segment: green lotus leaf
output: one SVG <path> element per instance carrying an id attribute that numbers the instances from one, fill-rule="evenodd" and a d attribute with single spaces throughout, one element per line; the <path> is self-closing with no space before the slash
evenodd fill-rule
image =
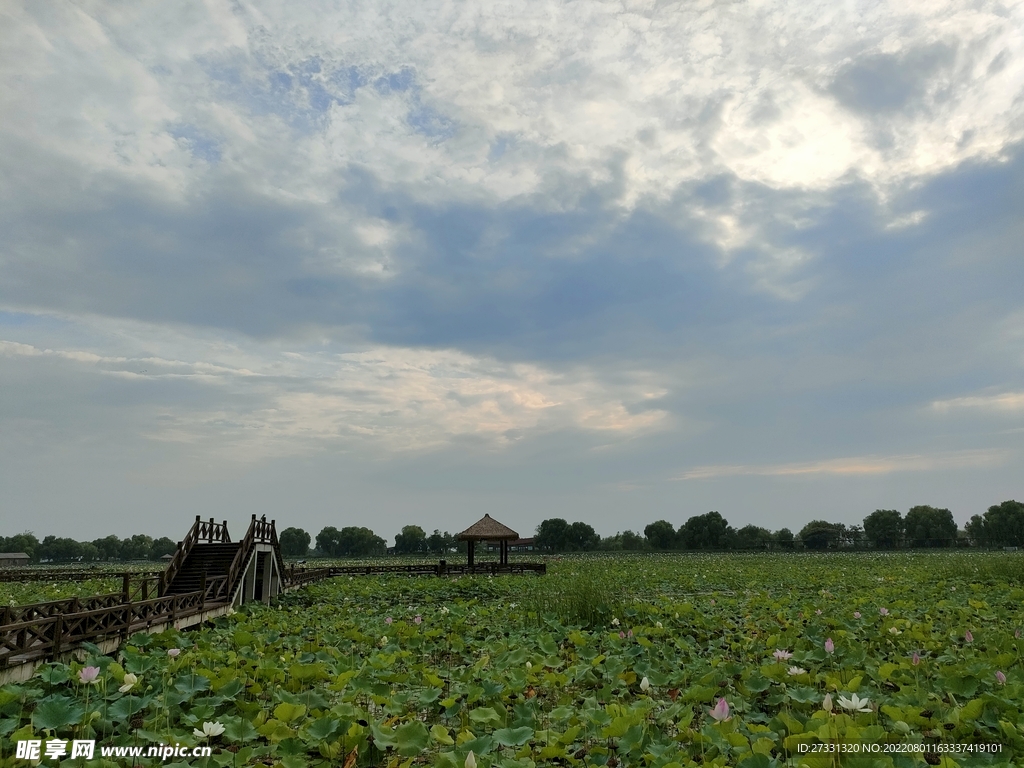
<path id="1" fill-rule="evenodd" d="M 84 707 L 74 700 L 61 696 L 53 696 L 40 701 L 32 714 L 32 723 L 37 728 L 49 730 L 57 730 L 80 722 L 85 712 Z"/>

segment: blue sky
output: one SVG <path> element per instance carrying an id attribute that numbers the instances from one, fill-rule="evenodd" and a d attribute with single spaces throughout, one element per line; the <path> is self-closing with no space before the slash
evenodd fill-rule
<path id="1" fill-rule="evenodd" d="M 1024 303 L 1024 12 L 1019 5 L 956 2 L 846 3 L 339 3 L 209 2 L 200 3 L 7 3 L 0 12 L 0 461 L 4 530 L 92 538 L 112 532 L 180 536 L 195 513 L 243 523 L 253 512 L 308 529 L 366 523 L 389 538 L 405 524 L 459 531 L 487 511 L 525 534 L 551 515 L 590 522 L 602 535 L 717 509 L 733 523 L 798 528 L 814 517 L 855 524 L 876 508 L 949 507 L 960 523 L 1007 498 L 1024 498 Z"/>

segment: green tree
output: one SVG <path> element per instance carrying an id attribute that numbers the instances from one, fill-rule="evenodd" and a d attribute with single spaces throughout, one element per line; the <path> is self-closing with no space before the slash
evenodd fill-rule
<path id="1" fill-rule="evenodd" d="M 693 550 L 723 549 L 728 548 L 731 543 L 735 533 L 726 520 L 715 510 L 702 515 L 694 516 L 681 525 L 678 534 L 678 539 L 686 549 Z"/>
<path id="2" fill-rule="evenodd" d="M 799 538 L 805 548 L 815 550 L 822 550 L 838 547 L 840 533 L 837 525 L 823 520 L 815 520 L 810 522 L 802 528 L 799 534 Z"/>
<path id="3" fill-rule="evenodd" d="M 567 540 L 568 548 L 575 551 L 586 551 L 597 549 L 600 543 L 600 537 L 596 532 L 593 527 L 588 524 L 581 522 L 574 522 L 569 527 L 567 534 Z"/>
<path id="4" fill-rule="evenodd" d="M 774 538 L 778 546 L 783 549 L 793 549 L 795 544 L 795 537 L 791 530 L 787 528 L 783 528 L 774 533 Z"/>
<path id="5" fill-rule="evenodd" d="M 37 550 L 38 555 L 41 560 L 52 562 L 67 562 L 78 560 L 82 555 L 82 548 L 80 543 L 73 539 L 49 535 L 44 538 Z"/>
<path id="6" fill-rule="evenodd" d="M 419 525 L 407 525 L 402 528 L 401 532 L 395 537 L 395 552 L 399 554 L 417 554 L 425 552 L 427 547 L 427 538 L 424 530 Z"/>
<path id="7" fill-rule="evenodd" d="M 434 554 L 443 555 L 449 553 L 457 544 L 455 538 L 447 530 L 443 533 L 436 528 L 431 535 L 427 539 L 427 550 Z"/>
<path id="8" fill-rule="evenodd" d="M 341 529 L 340 534 L 340 554 L 344 556 L 358 556 L 363 557 L 384 554 L 388 548 L 385 540 L 374 533 L 371 529 L 364 527 L 349 526 Z"/>
<path id="9" fill-rule="evenodd" d="M 911 507 L 905 518 L 905 529 L 907 538 L 913 547 L 949 547 L 955 544 L 957 536 L 957 526 L 949 509 L 937 508 L 926 505 Z"/>
<path id="10" fill-rule="evenodd" d="M 38 560 L 38 550 L 40 543 L 36 536 L 31 532 L 27 531 L 10 537 L 0 537 L 0 551 L 11 552 L 22 552 L 28 555 L 33 561 Z"/>
<path id="11" fill-rule="evenodd" d="M 99 559 L 104 561 L 121 559 L 122 547 L 122 541 L 114 534 L 95 540 L 91 543 L 97 548 Z"/>
<path id="12" fill-rule="evenodd" d="M 767 529 L 752 524 L 743 527 L 736 531 L 735 542 L 735 546 L 740 549 L 759 549 L 764 550 L 770 547 L 774 540 L 772 533 Z"/>
<path id="13" fill-rule="evenodd" d="M 992 546 L 1024 546 L 1024 503 L 1013 500 L 1007 500 L 998 505 L 994 505 L 989 508 L 982 518 L 975 516 L 969 526 L 969 532 L 973 538 L 979 538 L 986 544 Z"/>
<path id="14" fill-rule="evenodd" d="M 560 518 L 544 519 L 535 531 L 535 546 L 542 551 L 554 552 L 565 551 L 569 545 L 569 523 L 565 520 Z"/>
<path id="15" fill-rule="evenodd" d="M 324 555 L 331 557 L 338 557 L 342 555 L 343 549 L 341 532 L 336 527 L 330 526 L 326 526 L 316 535 L 316 549 Z"/>
<path id="16" fill-rule="evenodd" d="M 659 520 L 645 526 L 644 533 L 647 542 L 651 548 L 661 550 L 669 550 L 676 548 L 677 538 L 674 526 L 669 522 L 665 520 Z"/>
<path id="17" fill-rule="evenodd" d="M 154 540 L 150 553 L 150 560 L 158 560 L 165 555 L 169 554 L 173 555 L 177 548 L 177 543 L 168 537 L 161 537 Z"/>
<path id="18" fill-rule="evenodd" d="M 137 534 L 122 540 L 122 546 L 121 557 L 125 560 L 148 560 L 153 546 L 153 538 L 144 534 Z"/>
<path id="19" fill-rule="evenodd" d="M 308 552 L 311 539 L 310 534 L 301 528 L 293 527 L 288 527 L 281 532 L 279 539 L 282 555 L 286 557 L 304 557 Z"/>
<path id="20" fill-rule="evenodd" d="M 892 549 L 898 547 L 903 539 L 904 531 L 904 520 L 899 510 L 889 510 L 877 509 L 866 517 L 863 522 L 863 529 L 867 538 L 877 549 Z"/>

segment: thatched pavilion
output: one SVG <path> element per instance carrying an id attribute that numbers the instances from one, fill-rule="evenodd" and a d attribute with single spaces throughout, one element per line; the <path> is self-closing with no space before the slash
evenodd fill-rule
<path id="1" fill-rule="evenodd" d="M 519 539 L 519 534 L 485 513 L 484 517 L 456 536 L 458 540 L 467 542 L 468 564 L 471 568 L 474 564 L 474 549 L 477 541 L 498 541 L 500 545 L 500 565 L 508 565 L 508 542 Z"/>

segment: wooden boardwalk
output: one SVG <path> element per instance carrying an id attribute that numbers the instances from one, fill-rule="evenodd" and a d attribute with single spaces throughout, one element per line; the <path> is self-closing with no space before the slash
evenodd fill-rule
<path id="1" fill-rule="evenodd" d="M 547 565 L 540 563 L 415 564 L 330 566 L 318 568 L 283 567 L 273 521 L 259 521 L 254 518 L 226 572 L 209 576 L 204 568 L 197 589 L 175 590 L 175 584 L 196 584 L 194 572 L 189 580 L 182 580 L 206 541 L 221 546 L 228 541 L 226 525 L 197 521 L 166 572 L 113 574 L 122 578 L 122 591 L 82 598 L 72 598 L 0 609 L 0 684 L 28 678 L 40 663 L 68 657 L 85 642 L 99 646 L 105 652 L 112 652 L 132 634 L 192 626 L 226 614 L 238 603 L 258 598 L 266 603 L 275 595 L 333 577 L 396 574 L 412 576 L 435 576 L 545 574 Z M 92 572 L 88 578 L 110 578 Z"/>

